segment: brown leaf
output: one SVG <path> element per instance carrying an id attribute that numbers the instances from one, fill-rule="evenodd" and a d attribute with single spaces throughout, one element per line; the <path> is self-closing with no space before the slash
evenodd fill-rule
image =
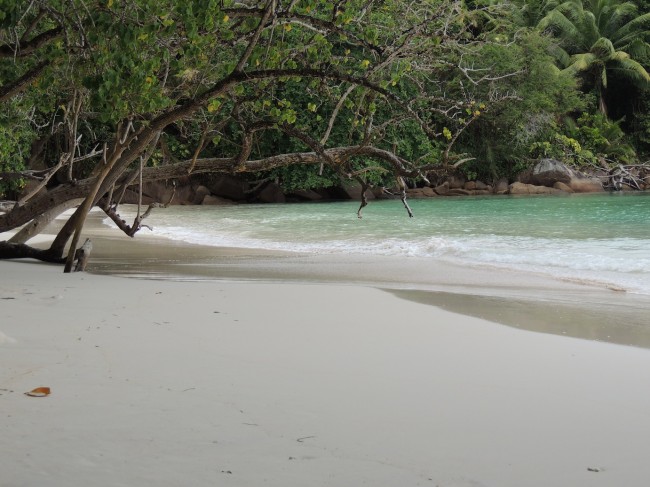
<path id="1" fill-rule="evenodd" d="M 49 395 L 50 395 L 51 391 L 49 387 L 38 387 L 29 392 L 26 392 L 25 395 L 33 397 L 45 397 Z"/>

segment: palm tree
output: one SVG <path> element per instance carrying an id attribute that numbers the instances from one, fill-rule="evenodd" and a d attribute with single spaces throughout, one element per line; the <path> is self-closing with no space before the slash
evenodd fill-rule
<path id="1" fill-rule="evenodd" d="M 515 21 L 518 26 L 523 27 L 535 28 L 544 17 L 552 10 L 564 2 L 560 0 L 511 0 L 511 3 L 514 8 Z"/>
<path id="2" fill-rule="evenodd" d="M 600 111 L 606 115 L 607 109 L 605 98 L 608 82 L 608 73 L 616 72 L 635 84 L 646 87 L 650 85 L 650 74 L 642 63 L 650 62 L 650 13 L 638 15 L 638 9 L 633 2 L 618 0 L 569 0 L 552 9 L 539 23 L 538 27 L 551 33 L 559 39 L 555 54 L 560 65 L 566 72 L 583 76 L 592 82 L 598 98 Z"/>

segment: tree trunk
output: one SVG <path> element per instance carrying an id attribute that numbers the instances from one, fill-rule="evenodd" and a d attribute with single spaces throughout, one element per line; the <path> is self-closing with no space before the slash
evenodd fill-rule
<path id="1" fill-rule="evenodd" d="M 596 83 L 596 90 L 598 97 L 598 107 L 600 112 L 606 117 L 608 116 L 608 112 L 606 103 L 605 98 L 607 90 L 603 81 L 603 77 L 607 73 L 604 71 L 599 74 Z"/>
<path id="2" fill-rule="evenodd" d="M 50 249 L 42 250 L 20 243 L 11 243 L 3 240 L 0 244 L 0 260 L 14 259 L 27 258 L 31 258 L 46 262 L 61 264 L 65 261 L 61 256 L 61 253 L 57 254 Z"/>
<path id="3" fill-rule="evenodd" d="M 606 118 L 608 115 L 608 111 L 607 106 L 605 100 L 605 95 L 604 90 L 601 90 L 600 94 L 599 95 L 599 110 Z"/>
<path id="4" fill-rule="evenodd" d="M 80 199 L 72 199 L 39 215 L 7 241 L 11 243 L 25 243 L 29 240 L 43 231 L 58 215 L 71 208 L 80 204 L 84 200 Z"/>
<path id="5" fill-rule="evenodd" d="M 46 193 L 33 197 L 23 205 L 13 209 L 4 215 L 0 215 L 0 233 L 17 228 L 31 221 L 33 218 L 73 199 L 84 198 L 87 194 L 94 181 L 94 177 L 74 183 L 68 183 L 50 190 Z"/>
<path id="6" fill-rule="evenodd" d="M 90 239 L 86 239 L 84 243 L 80 248 L 76 250 L 74 258 L 76 265 L 73 272 L 81 272 L 85 271 L 85 270 L 90 253 L 92 250 L 92 243 Z"/>
<path id="7" fill-rule="evenodd" d="M 87 215 L 96 202 L 97 195 L 105 180 L 113 168 L 120 159 L 123 149 L 122 145 L 117 143 L 110 160 L 104 159 L 104 166 L 95 181 L 89 193 L 86 197 L 82 204 L 73 215 L 70 220 L 74 220 L 74 236 L 69 249 L 64 269 L 64 273 L 71 273 L 76 250 Z"/>

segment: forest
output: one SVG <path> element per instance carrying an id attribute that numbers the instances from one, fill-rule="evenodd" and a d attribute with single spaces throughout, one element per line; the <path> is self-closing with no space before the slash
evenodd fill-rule
<path id="1" fill-rule="evenodd" d="M 509 1 L 397 0 L 207 0 L 184 2 L 169 0 L 0 0 L 0 233 L 24 227 L 14 238 L 0 243 L 0 258 L 29 257 L 71 265 L 87 213 L 98 205 L 128 236 L 136 235 L 149 211 L 170 202 L 160 201 L 141 209 L 129 225 L 118 214 L 127 192 L 137 194 L 147 181 L 168 181 L 208 174 L 227 174 L 247 178 L 254 188 L 272 180 L 287 190 L 333 187 L 348 179 L 360 185 L 363 208 L 366 189 L 379 186 L 401 197 L 407 209 L 406 188 L 434 184 L 453 174 L 489 182 L 502 178 L 510 180 L 541 158 L 553 158 L 579 170 L 647 167 L 650 149 L 650 2 L 611 0 L 513 0 Z M 77 207 L 48 250 L 31 248 L 26 242 L 63 211 Z"/>

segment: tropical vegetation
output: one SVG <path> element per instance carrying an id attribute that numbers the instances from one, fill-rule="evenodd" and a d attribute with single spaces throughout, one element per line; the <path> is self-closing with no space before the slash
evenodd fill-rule
<path id="1" fill-rule="evenodd" d="M 408 211 L 404 193 L 408 186 L 437 183 L 454 172 L 489 181 L 513 177 L 540 157 L 554 157 L 579 167 L 645 163 L 650 152 L 650 15 L 646 1 L 597 0 L 514 0 L 505 3 L 486 0 L 337 0 L 211 0 L 184 2 L 159 0 L 0 0 L 0 198 L 6 199 L 0 219 L 0 233 L 27 225 L 30 230 L 0 246 L 2 256 L 30 256 L 60 262 L 67 244 L 73 251 L 90 207 L 99 206 L 131 237 L 141 228 L 145 210 L 129 226 L 117 212 L 126 192 L 156 180 L 172 181 L 204 174 L 225 173 L 259 182 L 273 180 L 287 189 L 323 188 L 354 180 L 364 190 L 377 185 L 400 194 Z M 35 250 L 24 243 L 62 210 L 78 207 L 48 250 Z"/>
<path id="2" fill-rule="evenodd" d="M 610 81 L 622 83 L 627 81 L 644 88 L 650 81 L 650 75 L 642 63 L 647 62 L 650 51 L 647 35 L 650 28 L 650 11 L 640 15 L 637 5 L 629 1 L 623 2 L 616 0 L 573 0 L 561 4 L 553 9 L 539 22 L 538 27 L 543 30 L 549 30 L 558 40 L 554 53 L 561 67 L 573 75 L 581 77 L 592 87 L 598 99 L 599 110 L 606 115 L 607 111 L 606 94 Z"/>

